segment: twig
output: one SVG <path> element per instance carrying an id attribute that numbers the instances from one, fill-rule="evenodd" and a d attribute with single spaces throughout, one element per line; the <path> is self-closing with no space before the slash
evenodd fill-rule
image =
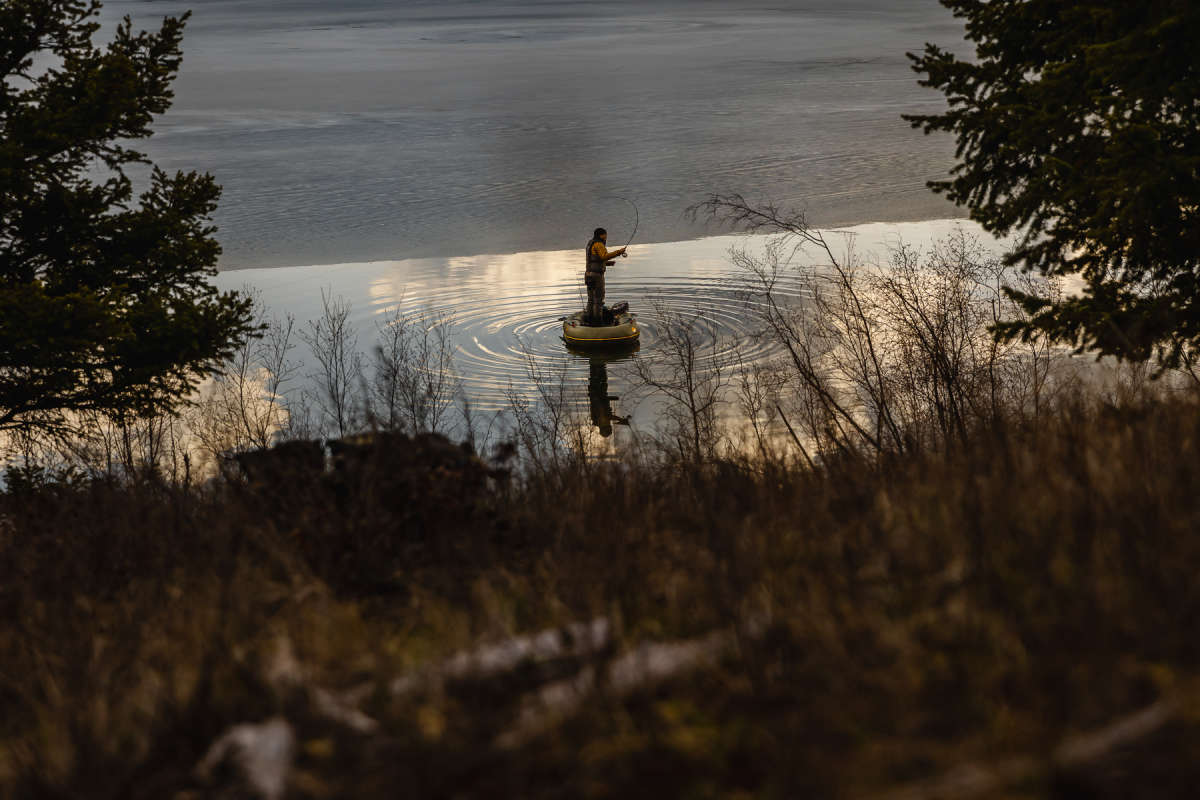
<path id="1" fill-rule="evenodd" d="M 811 469 L 815 472 L 816 468 L 815 464 L 807 452 L 783 411 L 779 404 L 776 404 L 776 408 L 790 435 Z"/>

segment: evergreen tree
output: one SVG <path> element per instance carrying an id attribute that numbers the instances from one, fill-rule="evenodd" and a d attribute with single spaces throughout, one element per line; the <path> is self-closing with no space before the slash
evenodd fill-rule
<path id="1" fill-rule="evenodd" d="M 100 4 L 95 0 L 5 0 L 0 6 L 0 431 L 26 425 L 42 428 L 68 424 L 72 412 L 95 411 L 120 417 L 173 409 L 250 331 L 250 300 L 233 293 L 218 293 L 209 281 L 220 251 L 209 219 L 221 191 L 210 176 L 194 173 L 164 174 L 129 144 L 150 135 L 153 116 L 167 111 L 181 60 L 180 44 L 186 17 L 165 19 L 159 31 L 134 33 L 127 17 L 106 47 L 93 44 Z M 140 167 L 148 176 L 145 189 L 136 196 L 127 170 Z"/>
<path id="2" fill-rule="evenodd" d="M 1165 366 L 1193 363 L 1200 340 L 1200 4 L 1193 0 L 940 0 L 966 22 L 967 39 L 975 44 L 975 58 L 967 61 L 929 43 L 921 56 L 910 54 L 923 85 L 940 89 L 947 97 L 949 110 L 942 114 L 906 116 L 915 127 L 956 134 L 959 160 L 950 180 L 929 185 L 970 210 L 971 217 L 993 234 L 1021 233 L 1009 263 L 1057 276 L 1079 273 L 1085 282 L 1082 295 L 1058 300 L 1012 292 L 1033 318 L 1026 324 L 1003 326 L 998 333 L 1009 336 L 1043 333 L 1086 350 L 1142 361 L 1156 354 Z"/>

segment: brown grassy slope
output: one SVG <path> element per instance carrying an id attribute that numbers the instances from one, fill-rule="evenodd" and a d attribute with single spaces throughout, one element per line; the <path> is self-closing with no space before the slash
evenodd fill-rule
<path id="1" fill-rule="evenodd" d="M 264 492 L 235 487 L 206 493 L 151 486 L 54 487 L 3 497 L 0 553 L 0 796 L 206 796 L 217 789 L 191 772 L 211 742 L 229 725 L 283 715 L 297 731 L 299 749 L 288 796 L 549 797 L 858 797 L 941 773 L 957 765 L 1027 757 L 1040 764 L 1065 736 L 1097 728 L 1191 682 L 1198 671 L 1200 616 L 1200 412 L 1191 400 L 1144 400 L 1119 409 L 1064 408 L 1048 423 L 978 433 L 966 449 L 877 465 L 848 456 L 817 473 L 728 462 L 699 468 L 585 465 L 477 494 L 439 491 L 416 475 L 365 474 L 349 484 L 296 480 Z M 582 668 L 568 659 L 494 680 L 440 682 L 395 694 L 391 681 L 479 641 L 603 615 L 612 622 L 617 641 L 601 658 L 618 657 L 640 644 L 732 630 L 736 637 L 717 663 L 632 692 L 600 687 L 577 708 L 508 748 L 496 743 L 514 724 L 525 692 Z M 998 797 L 1183 797 L 1200 777 L 1200 731 L 1186 714 L 1158 733 L 1067 775 L 1036 771 Z M 377 730 L 356 733 L 323 717 L 302 685 L 357 691 L 352 702 L 380 724 Z M 280 650 L 294 651 L 302 679 L 280 679 Z"/>

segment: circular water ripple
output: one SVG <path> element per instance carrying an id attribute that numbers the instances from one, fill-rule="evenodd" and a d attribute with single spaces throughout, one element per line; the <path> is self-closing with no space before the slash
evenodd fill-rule
<path id="1" fill-rule="evenodd" d="M 490 285 L 483 278 L 409 282 L 404 286 L 403 305 L 410 313 L 444 315 L 450 322 L 455 349 L 454 366 L 463 383 L 464 392 L 475 410 L 490 412 L 509 408 L 513 396 L 536 401 L 540 387 L 554 391 L 562 381 L 568 397 L 576 398 L 588 392 L 589 380 L 596 381 L 596 366 L 603 363 L 612 392 L 619 394 L 633 384 L 632 359 L 652 365 L 668 357 L 666 326 L 689 326 L 696 346 L 696 368 L 703 374 L 717 367 L 746 366 L 775 355 L 778 346 L 758 334 L 763 300 L 752 281 L 729 269 L 693 270 L 692 274 L 610 273 L 607 298 L 609 305 L 627 299 L 642 331 L 638 345 L 618 351 L 586 351 L 569 347 L 563 339 L 561 318 L 580 309 L 585 298 L 581 280 L 559 279 L 531 290 L 528 285 Z M 800 302 L 804 292 L 797 281 L 782 281 L 774 287 L 777 301 Z M 394 298 L 376 297 L 377 311 L 394 305 Z"/>

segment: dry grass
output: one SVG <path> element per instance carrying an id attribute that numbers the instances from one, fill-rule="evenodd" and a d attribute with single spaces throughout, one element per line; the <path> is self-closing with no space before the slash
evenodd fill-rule
<path id="1" fill-rule="evenodd" d="M 546 797 L 858 797 L 991 759 L 1045 759 L 1068 736 L 1100 727 L 1192 682 L 1200 655 L 1200 537 L 1200 412 L 1194 400 L 1140 397 L 1117 406 L 1067 405 L 1031 424 L 980 429 L 953 451 L 868 460 L 848 453 L 826 461 L 818 472 L 780 464 L 719 462 L 698 466 L 581 464 L 484 484 L 452 471 L 371 463 L 349 475 L 294 475 L 270 486 L 219 483 L 204 490 L 98 481 L 19 488 L 0 498 L 0 796 L 158 797 L 239 796 L 225 777 L 193 772 L 211 744 L 231 725 L 282 716 L 296 732 L 297 748 L 287 796 Z M 1070 771 L 1032 771 L 994 796 L 1089 797 L 1186 796 L 1199 776 L 1200 730 L 1186 714 L 1151 736 Z M 533 738 L 504 740 L 534 689 L 629 652 L 639 644 L 707 636 L 717 630 L 734 636 L 716 660 L 638 688 L 596 684 L 568 714 L 550 717 Z M 462 676 L 393 692 L 398 680 L 479 642 L 600 616 L 611 621 L 612 646 L 478 680 Z M 361 730 L 328 714 L 326 695 L 366 714 L 378 726 Z"/>

